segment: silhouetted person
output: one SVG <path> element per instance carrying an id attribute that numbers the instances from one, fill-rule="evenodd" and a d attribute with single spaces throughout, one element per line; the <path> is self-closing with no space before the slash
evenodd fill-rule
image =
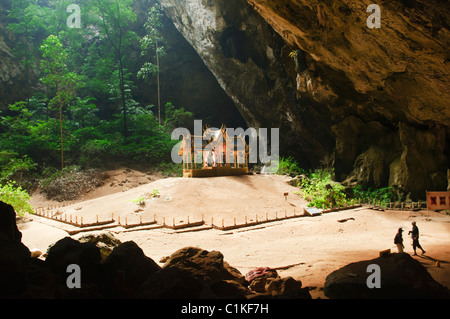
<path id="1" fill-rule="evenodd" d="M 422 254 L 425 254 L 425 252 L 421 246 L 419 242 L 419 230 L 415 222 L 412 222 L 412 226 L 413 226 L 412 230 L 408 232 L 408 235 L 411 234 L 413 242 L 413 246 L 414 254 L 412 255 L 417 255 L 416 250 L 416 248 L 420 248 L 422 250 Z"/>
<path id="2" fill-rule="evenodd" d="M 399 228 L 397 233 L 394 239 L 394 244 L 398 245 L 397 246 L 398 250 L 399 253 L 403 252 L 404 247 L 403 242 L 402 234 L 403 230 L 402 228 Z"/>

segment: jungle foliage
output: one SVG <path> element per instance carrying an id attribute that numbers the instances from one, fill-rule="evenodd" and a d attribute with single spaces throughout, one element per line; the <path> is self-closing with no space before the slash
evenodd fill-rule
<path id="1" fill-rule="evenodd" d="M 27 98 L 11 105 L 0 114 L 0 186 L 13 187 L 8 182 L 17 180 L 17 186 L 28 188 L 33 177 L 45 179 L 50 171 L 54 174 L 56 169 L 65 172 L 65 167 L 87 169 L 103 167 L 109 163 L 143 164 L 156 166 L 170 161 L 170 151 L 177 141 L 172 141 L 170 134 L 175 125 L 183 123 L 192 118 L 192 113 L 168 103 L 154 113 L 154 105 L 143 105 L 134 100 L 135 84 L 142 72 L 142 65 L 159 68 L 160 60 L 156 64 L 154 51 L 147 54 L 156 38 L 160 46 L 155 48 L 161 54 L 163 40 L 157 29 L 162 28 L 160 7 L 149 8 L 147 21 L 140 28 L 130 0 L 81 0 L 77 2 L 82 11 L 81 28 L 70 28 L 66 22 L 69 15 L 66 10 L 72 1 L 13 0 L 8 16 L 8 29 L 15 39 L 14 55 L 22 62 L 26 76 L 25 88 Z M 146 72 L 146 77 L 156 76 L 156 72 Z M 137 34 L 138 28 L 144 34 Z M 130 52 L 138 52 L 134 57 Z"/>
<path id="2" fill-rule="evenodd" d="M 402 199 L 393 187 L 377 188 L 364 185 L 358 185 L 351 187 L 347 187 L 335 181 L 334 170 L 329 168 L 324 169 L 306 170 L 302 168 L 296 160 L 291 157 L 280 157 L 279 162 L 279 168 L 277 173 L 281 175 L 290 175 L 298 179 L 297 186 L 302 190 L 297 193 L 302 194 L 305 199 L 309 202 L 309 206 L 314 206 L 320 208 L 327 208 L 341 206 L 351 203 L 351 201 L 374 202 L 387 206 L 391 202 L 401 201 Z"/>

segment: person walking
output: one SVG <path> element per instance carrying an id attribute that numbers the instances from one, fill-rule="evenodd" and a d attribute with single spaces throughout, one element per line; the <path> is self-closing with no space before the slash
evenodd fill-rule
<path id="1" fill-rule="evenodd" d="M 403 252 L 404 247 L 403 242 L 402 234 L 403 230 L 402 228 L 399 228 L 397 233 L 394 239 L 394 244 L 396 244 L 397 248 L 399 253 Z"/>
<path id="2" fill-rule="evenodd" d="M 423 248 L 421 246 L 419 242 L 419 230 L 417 226 L 416 227 L 416 222 L 412 222 L 412 226 L 413 226 L 412 230 L 408 232 L 408 236 L 410 233 L 413 241 L 412 245 L 413 245 L 414 254 L 412 255 L 417 255 L 416 250 L 416 248 L 420 248 L 422 250 L 422 254 L 425 254 L 425 252 Z"/>

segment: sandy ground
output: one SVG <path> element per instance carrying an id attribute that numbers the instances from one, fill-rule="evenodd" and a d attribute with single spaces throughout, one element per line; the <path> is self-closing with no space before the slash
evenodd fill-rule
<path id="1" fill-rule="evenodd" d="M 376 258 L 381 250 L 389 249 L 396 252 L 393 240 L 398 228 L 404 227 L 405 251 L 412 254 L 411 240 L 407 234 L 411 227 L 411 222 L 416 221 L 421 233 L 420 241 L 427 254 L 413 257 L 422 263 L 436 280 L 450 288 L 450 216 L 443 213 L 426 211 L 376 211 L 362 207 L 310 217 L 299 217 L 267 223 L 255 226 L 225 231 L 214 229 L 184 232 L 164 228 L 130 231 L 117 227 L 91 233 L 109 231 L 122 241 L 135 241 L 143 250 L 146 255 L 157 262 L 181 248 L 191 246 L 222 252 L 226 261 L 244 274 L 254 268 L 264 266 L 277 268 L 281 277 L 291 276 L 311 288 L 311 296 L 324 298 L 322 289 L 327 275 L 333 271 L 352 262 Z M 204 219 L 206 224 L 225 225 L 233 225 L 235 217 L 238 224 L 268 217 L 300 214 L 306 205 L 302 197 L 294 193 L 297 189 L 287 184 L 288 178 L 281 176 L 271 176 L 253 175 L 199 179 L 165 178 L 155 177 L 153 182 L 144 174 L 120 170 L 114 178 L 120 180 L 127 176 L 131 184 L 137 179 L 148 182 L 128 189 L 111 182 L 91 194 L 89 199 L 58 209 L 65 214 L 73 214 L 84 218 L 84 223 L 94 222 L 98 214 L 100 221 L 121 216 L 122 224 L 127 217 L 128 224 L 156 219 L 160 225 L 164 219 L 168 224 L 190 221 L 195 222 Z M 30 249 L 36 248 L 45 252 L 49 245 L 66 236 L 69 226 L 36 216 L 30 216 L 31 221 L 19 223 L 23 243 Z M 133 200 L 150 193 L 157 189 L 160 196 L 147 198 L 144 206 L 138 206 Z M 31 202 L 36 207 L 47 205 L 42 197 L 34 196 Z M 84 232 L 72 237 L 76 238 L 88 234 Z M 436 267 L 436 261 L 440 261 L 440 267 Z"/>

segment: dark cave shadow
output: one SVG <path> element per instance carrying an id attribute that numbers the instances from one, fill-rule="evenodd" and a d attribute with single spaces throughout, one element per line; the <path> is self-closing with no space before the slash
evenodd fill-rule
<path id="1" fill-rule="evenodd" d="M 437 261 L 442 264 L 448 264 L 449 262 L 450 261 L 436 259 L 430 256 L 426 255 L 422 255 L 418 254 L 416 257 L 423 259 L 426 259 L 434 262 L 438 262 Z"/>

